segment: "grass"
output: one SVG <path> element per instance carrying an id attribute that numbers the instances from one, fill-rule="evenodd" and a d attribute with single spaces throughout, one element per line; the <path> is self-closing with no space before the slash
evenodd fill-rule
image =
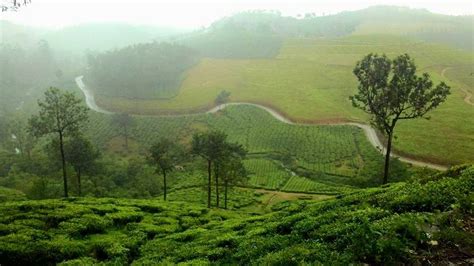
<path id="1" fill-rule="evenodd" d="M 441 76 L 442 70 L 447 67 L 472 66 L 473 53 L 463 52 L 440 45 L 412 41 L 401 37 L 377 35 L 361 35 L 335 39 L 293 39 L 285 42 L 276 58 L 248 60 L 234 59 L 205 59 L 191 70 L 182 84 L 179 95 L 168 101 L 132 101 L 110 98 L 98 98 L 98 104 L 110 110 L 151 114 L 202 111 L 211 107 L 216 96 L 223 90 L 231 92 L 231 101 L 245 101 L 263 104 L 274 108 L 293 120 L 301 122 L 367 121 L 367 116 L 351 106 L 348 97 L 354 93 L 357 85 L 352 69 L 357 61 L 370 52 L 385 53 L 391 57 L 407 52 L 415 59 L 420 71 L 427 71 L 436 82 L 446 79 Z M 430 114 L 430 122 L 420 119 L 400 124 L 396 131 L 395 149 L 410 156 L 438 163 L 453 164 L 473 161 L 474 138 L 474 127 L 471 119 L 474 113 L 474 109 L 463 101 L 465 93 L 462 89 L 467 87 L 473 89 L 470 79 L 458 72 L 446 71 L 452 89 L 452 94 L 446 103 Z M 469 69 L 463 72 L 469 73 Z"/>
<path id="2" fill-rule="evenodd" d="M 68 199 L 12 201 L 0 203 L 0 263 L 5 265 L 16 264 L 42 264 L 81 265 L 100 264 L 115 265 L 198 264 L 271 264 L 288 265 L 311 264 L 339 265 L 356 264 L 418 264 L 428 261 L 457 262 L 467 264 L 473 253 L 474 245 L 468 223 L 472 213 L 472 197 L 474 170 L 471 166 L 433 176 L 426 176 L 423 180 L 409 183 L 397 183 L 380 188 L 364 189 L 335 198 L 319 201 L 306 200 L 290 201 L 284 200 L 271 206 L 272 212 L 261 214 L 211 209 L 188 202 L 165 202 L 154 199 L 146 200 L 95 198 L 72 198 Z M 264 195 L 265 203 L 277 196 Z"/>

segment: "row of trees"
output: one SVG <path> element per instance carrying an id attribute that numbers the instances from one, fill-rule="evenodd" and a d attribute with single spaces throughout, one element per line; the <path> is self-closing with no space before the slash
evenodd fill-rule
<path id="1" fill-rule="evenodd" d="M 98 94 L 117 97 L 136 98 L 142 99 L 157 98 L 167 98 L 174 95 L 181 82 L 184 72 L 198 62 L 199 58 L 197 52 L 184 46 L 170 43 L 160 43 L 155 42 L 151 43 L 138 44 L 111 51 L 88 56 L 88 63 L 89 67 L 86 76 L 87 82 L 95 89 Z"/>
<path id="2" fill-rule="evenodd" d="M 208 207 L 211 207 L 211 189 L 212 169 L 214 172 L 216 199 L 216 206 L 219 207 L 219 176 L 224 183 L 224 207 L 227 208 L 227 198 L 228 186 L 239 182 L 242 178 L 246 176 L 244 167 L 241 160 L 246 156 L 246 150 L 239 144 L 235 143 L 231 143 L 226 140 L 227 136 L 223 133 L 218 131 L 193 134 L 192 145 L 192 153 L 200 156 L 207 161 L 208 181 Z"/>
<path id="3" fill-rule="evenodd" d="M 62 91 L 57 88 L 51 88 L 45 92 L 45 99 L 38 102 L 40 109 L 38 115 L 32 116 L 29 120 L 29 132 L 32 136 L 39 137 L 50 135 L 55 136 L 50 144 L 51 158 L 57 158 L 61 162 L 64 190 L 64 197 L 68 197 L 68 177 L 67 165 L 72 166 L 76 175 L 79 195 L 81 195 L 81 173 L 92 170 L 95 161 L 101 154 L 94 148 L 91 142 L 80 133 L 88 118 L 87 108 L 81 104 L 80 100 L 71 93 Z M 212 189 L 211 191 L 212 176 L 214 176 L 216 199 L 216 206 L 220 208 L 220 193 L 219 188 L 223 186 L 224 190 L 224 208 L 228 207 L 228 190 L 230 186 L 240 183 L 245 180 L 246 174 L 242 161 L 246 155 L 245 149 L 239 144 L 229 142 L 225 134 L 218 131 L 210 131 L 193 135 L 192 143 L 190 149 L 176 142 L 163 138 L 149 148 L 148 156 L 148 163 L 155 168 L 156 172 L 163 176 L 163 196 L 165 201 L 167 196 L 167 178 L 169 173 L 177 169 L 190 158 L 188 154 L 195 155 L 203 158 L 207 162 L 208 182 L 208 207 L 211 207 Z M 129 128 L 134 122 L 128 115 L 118 114 L 112 119 L 113 123 L 123 129 L 123 133 L 127 139 Z"/>
<path id="4" fill-rule="evenodd" d="M 242 162 L 246 155 L 245 149 L 239 144 L 227 141 L 227 135 L 219 131 L 209 131 L 211 132 L 197 133 L 193 135 L 191 150 L 187 151 L 186 148 L 175 142 L 170 141 L 169 139 L 161 139 L 149 148 L 148 162 L 156 167 L 156 172 L 161 173 L 163 177 L 163 196 L 165 201 L 167 196 L 167 175 L 174 170 L 179 168 L 180 164 L 184 162 L 187 158 L 186 154 L 196 155 L 201 157 L 206 161 L 208 177 L 207 188 L 208 195 L 207 200 L 208 207 L 211 208 L 212 188 L 212 178 L 214 175 L 214 181 L 216 197 L 216 207 L 220 207 L 220 181 L 223 181 L 224 193 L 224 209 L 228 207 L 228 187 L 244 182 L 247 175 Z"/>

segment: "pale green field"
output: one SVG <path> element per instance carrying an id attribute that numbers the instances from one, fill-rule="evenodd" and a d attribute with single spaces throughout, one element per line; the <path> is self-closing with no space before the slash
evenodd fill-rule
<path id="1" fill-rule="evenodd" d="M 411 41 L 407 39 L 377 35 L 355 36 L 340 39 L 329 40 L 315 39 L 298 39 L 286 41 L 276 59 L 243 60 L 205 59 L 189 72 L 181 87 L 179 95 L 171 100 L 161 101 L 156 100 L 135 102 L 118 99 L 99 99 L 99 105 L 109 109 L 138 113 L 188 112 L 211 107 L 216 96 L 222 90 L 231 91 L 231 101 L 243 101 L 260 103 L 274 108 L 294 120 L 319 122 L 336 121 L 367 121 L 367 116 L 352 107 L 347 97 L 355 93 L 357 82 L 351 71 L 356 62 L 368 53 L 386 53 L 390 58 L 406 52 L 415 59 L 420 71 L 428 72 L 436 82 L 446 80 L 452 87 L 452 94 L 440 108 L 430 114 L 431 121 L 421 119 L 400 123 L 396 131 L 395 149 L 415 157 L 441 163 L 458 163 L 474 161 L 474 107 L 464 102 L 465 93 L 462 89 L 472 90 L 472 79 L 466 76 L 474 71 L 469 71 L 474 65 L 474 54 L 460 51 L 439 45 Z M 448 66 L 453 68 L 445 71 L 444 79 L 441 74 Z M 464 71 L 455 71 L 461 67 Z"/>

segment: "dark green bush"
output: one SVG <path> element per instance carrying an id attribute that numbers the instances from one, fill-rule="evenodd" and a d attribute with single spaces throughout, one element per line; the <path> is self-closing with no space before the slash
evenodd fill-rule
<path id="1" fill-rule="evenodd" d="M 116 226 L 123 226 L 127 224 L 128 223 L 139 222 L 143 219 L 144 215 L 145 214 L 133 211 L 126 212 L 128 211 L 119 211 L 121 212 L 113 213 L 109 213 L 104 217 L 110 218 Z"/>
<path id="2" fill-rule="evenodd" d="M 130 264 L 139 265 L 174 264 L 258 264 L 285 265 L 316 264 L 333 265 L 364 264 L 379 265 L 418 264 L 428 260 L 435 262 L 447 254 L 460 257 L 472 254 L 474 244 L 470 230 L 473 209 L 474 167 L 449 172 L 445 176 L 424 182 L 397 183 L 379 188 L 356 190 L 339 198 L 320 202 L 287 202 L 279 204 L 269 214 L 250 216 L 242 212 L 208 209 L 188 203 L 156 203 L 149 200 L 103 199 L 76 198 L 71 201 L 51 200 L 0 203 L 0 264 L 5 265 L 53 264 L 62 262 L 66 265 L 92 264 L 99 263 L 118 265 Z"/>

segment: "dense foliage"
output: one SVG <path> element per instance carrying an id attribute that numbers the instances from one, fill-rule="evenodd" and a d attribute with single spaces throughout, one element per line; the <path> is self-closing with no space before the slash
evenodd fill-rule
<path id="1" fill-rule="evenodd" d="M 165 203 L 159 200 L 139 200 L 74 198 L 67 200 L 11 201 L 0 204 L 0 264 L 32 264 L 61 263 L 65 265 L 80 265 L 104 262 L 119 265 L 132 263 L 136 265 L 188 263 L 195 264 L 292 264 L 316 263 L 333 264 L 364 263 L 377 264 L 439 262 L 466 262 L 473 253 L 474 245 L 472 232 L 468 222 L 473 213 L 472 206 L 474 183 L 474 167 L 463 167 L 408 183 L 396 183 L 385 187 L 368 189 L 345 195 L 339 198 L 320 202 L 297 201 L 281 203 L 273 207 L 273 212 L 263 215 L 252 216 L 234 211 L 210 210 L 185 203 Z"/>
<path id="2" fill-rule="evenodd" d="M 42 39 L 37 44 L 30 46 L 6 43 L 0 42 L 0 93 L 3 95 L 0 98 L 0 113 L 10 110 L 20 110 L 25 107 L 24 97 L 34 94 L 34 89 L 43 88 L 62 78 L 63 71 L 48 43 Z"/>
<path id="3" fill-rule="evenodd" d="M 169 98 L 176 94 L 177 90 L 186 71 L 198 61 L 197 53 L 191 49 L 180 45 L 168 43 L 154 43 L 138 44 L 119 49 L 89 56 L 88 60 L 89 66 L 86 76 L 86 83 L 98 94 L 117 97 L 138 98 L 142 99 L 147 98 Z"/>
<path id="4" fill-rule="evenodd" d="M 419 121 L 402 129 L 397 142 L 410 144 L 401 149 L 413 155 L 437 160 L 441 163 L 471 161 L 471 103 L 467 96 L 472 88 L 472 54 L 437 45 L 405 39 L 400 34 L 472 50 L 472 18 L 435 15 L 425 11 L 385 6 L 327 16 L 301 14 L 296 18 L 283 16 L 277 12 L 244 12 L 220 20 L 207 28 L 173 38 L 173 43 L 132 44 L 136 42 L 159 40 L 174 30 L 141 26 L 91 24 L 45 32 L 0 21 L 3 36 L 0 45 L 0 265 L 74 265 L 239 264 L 274 265 L 316 264 L 335 265 L 360 264 L 430 264 L 471 263 L 474 255 L 473 210 L 474 166 L 463 166 L 438 174 L 393 160 L 391 183 L 378 188 L 382 171 L 382 155 L 368 143 L 361 129 L 348 125 L 294 125 L 282 123 L 263 111 L 251 106 L 234 106 L 212 114 L 177 117 L 147 117 L 122 114 L 111 116 L 94 113 L 87 128 L 78 129 L 65 140 L 63 160 L 59 160 L 58 142 L 47 136 L 37 138 L 28 131 L 25 117 L 36 111 L 32 103 L 43 89 L 49 86 L 77 89 L 73 78 L 84 74 L 86 83 L 94 92 L 99 105 L 118 112 L 142 113 L 133 110 L 148 110 L 148 114 L 203 110 L 227 101 L 250 101 L 274 107 L 287 117 L 300 118 L 299 122 L 363 121 L 367 118 L 351 110 L 346 96 L 353 93 L 350 72 L 356 60 L 369 53 L 413 54 L 434 80 L 450 79 L 456 91 L 429 126 Z M 81 60 L 60 54 L 60 50 L 82 52 L 88 48 L 101 51 L 88 51 L 88 70 Z M 216 141 L 195 142 L 197 137 L 213 131 L 222 132 Z M 67 181 L 72 198 L 60 199 Z M 73 116 L 85 108 L 75 98 Z M 203 150 L 216 151 L 211 165 Z M 55 112 L 45 123 L 64 116 Z M 68 110 L 69 103 L 57 109 Z M 43 122 L 39 131 L 47 131 Z M 170 141 L 157 143 L 163 137 Z M 97 53 L 115 47 L 113 51 Z"/>
<path id="5" fill-rule="evenodd" d="M 389 165 L 394 132 L 397 121 L 424 117 L 429 112 L 436 108 L 445 101 L 450 92 L 450 87 L 443 82 L 435 86 L 428 73 L 424 73 L 420 77 L 416 75 L 416 66 L 413 59 L 407 54 L 401 55 L 392 60 L 388 59 L 385 55 L 369 54 L 359 61 L 354 69 L 354 73 L 357 77 L 359 82 L 357 94 L 350 97 L 353 105 L 371 115 L 371 123 L 388 137 L 385 159 L 385 167 L 383 183 L 387 183 L 389 172 Z"/>
<path id="6" fill-rule="evenodd" d="M 199 51 L 203 56 L 218 58 L 273 58 L 278 52 L 282 43 L 282 38 L 272 32 L 268 25 L 262 24 L 262 27 L 251 28 L 244 25 L 238 21 L 234 21 L 234 17 L 229 19 L 216 23 L 204 32 L 198 32 L 191 35 L 180 42 Z"/>

